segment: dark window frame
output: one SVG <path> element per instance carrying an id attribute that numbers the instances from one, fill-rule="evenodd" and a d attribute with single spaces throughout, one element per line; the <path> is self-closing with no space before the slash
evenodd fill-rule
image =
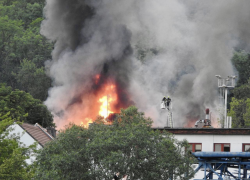
<path id="1" fill-rule="evenodd" d="M 249 151 L 245 151 L 245 145 L 250 145 L 250 143 L 243 143 L 242 146 L 242 152 L 247 152 Z"/>
<path id="2" fill-rule="evenodd" d="M 215 149 L 215 145 L 220 144 L 221 146 L 221 151 L 219 152 L 231 152 L 231 144 L 229 143 L 214 143 L 214 146 L 213 151 L 216 152 Z M 229 145 L 229 151 L 224 151 L 224 145 Z"/>
<path id="3" fill-rule="evenodd" d="M 189 144 L 192 148 L 191 147 L 192 151 L 193 152 L 201 152 L 202 150 L 202 143 L 189 143 Z M 201 151 L 195 151 L 195 145 L 198 145 L 196 144 L 201 145 Z"/>

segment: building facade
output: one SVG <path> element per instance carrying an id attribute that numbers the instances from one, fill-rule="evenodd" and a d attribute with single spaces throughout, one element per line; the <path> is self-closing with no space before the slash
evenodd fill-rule
<path id="1" fill-rule="evenodd" d="M 167 131 L 170 133 L 174 134 L 175 138 L 178 140 L 182 140 L 186 139 L 190 144 L 190 150 L 193 152 L 197 152 L 201 151 L 206 152 L 245 152 L 250 151 L 250 129 L 236 129 L 214 128 L 174 128 L 164 129 L 156 128 L 159 130 L 163 131 Z"/>
<path id="2" fill-rule="evenodd" d="M 237 129 L 215 128 L 166 128 L 168 129 L 160 128 L 155 129 L 162 131 L 167 131 L 173 134 L 177 140 L 182 140 L 186 139 L 190 145 L 190 151 L 195 152 L 233 152 L 231 153 L 238 152 L 250 152 L 250 129 Z M 234 168 L 227 168 L 236 178 L 238 174 L 242 174 L 246 171 L 240 170 L 240 171 Z M 204 179 L 204 169 L 200 170 L 202 171 L 198 171 L 193 179 Z M 195 169 L 200 165 L 195 164 L 191 166 Z M 217 170 L 217 173 L 220 173 L 220 170 Z M 249 177 L 249 174 L 245 175 Z M 228 176 L 222 176 L 225 178 Z M 216 179 L 216 177 L 213 178 Z"/>
<path id="3" fill-rule="evenodd" d="M 185 139 L 190 143 L 192 152 L 197 152 L 201 151 L 208 152 L 245 152 L 250 151 L 250 134 L 248 135 L 235 135 L 231 134 L 233 135 L 185 135 L 176 135 L 175 137 L 179 140 Z"/>

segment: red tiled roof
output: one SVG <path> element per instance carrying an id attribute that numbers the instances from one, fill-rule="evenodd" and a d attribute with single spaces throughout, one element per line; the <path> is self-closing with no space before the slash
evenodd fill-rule
<path id="1" fill-rule="evenodd" d="M 27 123 L 23 123 L 21 126 L 25 131 L 26 129 L 26 132 L 36 140 L 40 145 L 44 147 L 45 144 L 50 141 L 53 140 L 53 137 L 48 134 L 48 133 L 44 131 L 46 130 L 42 130 L 42 128 L 36 125 L 32 125 Z"/>

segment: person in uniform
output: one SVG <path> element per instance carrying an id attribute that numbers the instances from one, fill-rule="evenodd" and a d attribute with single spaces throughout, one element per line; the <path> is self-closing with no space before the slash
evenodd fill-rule
<path id="1" fill-rule="evenodd" d="M 165 104 L 167 99 L 165 95 L 164 98 L 162 100 Z"/>
<path id="2" fill-rule="evenodd" d="M 167 109 L 169 110 L 170 105 L 171 101 L 171 99 L 168 95 L 168 98 L 166 100 Z"/>
<path id="3" fill-rule="evenodd" d="M 169 109 L 171 101 L 171 97 L 170 99 L 169 95 L 167 99 L 164 95 L 164 98 L 162 100 L 169 111 Z"/>

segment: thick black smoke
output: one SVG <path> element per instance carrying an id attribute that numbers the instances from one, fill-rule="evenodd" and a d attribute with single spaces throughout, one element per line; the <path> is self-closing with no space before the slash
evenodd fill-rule
<path id="1" fill-rule="evenodd" d="M 131 37 L 131 33 L 124 24 L 119 23 L 115 23 L 110 19 L 103 19 L 102 13 L 98 12 L 97 6 L 101 5 L 90 1 L 68 0 L 57 0 L 55 1 L 47 1 L 45 12 L 47 19 L 43 22 L 41 32 L 51 40 L 55 42 L 55 47 L 53 51 L 53 60 L 47 64 L 50 66 L 50 74 L 54 81 L 54 86 L 50 91 L 50 96 L 46 102 L 48 106 L 56 115 L 60 115 L 60 121 L 66 120 L 82 108 L 81 118 L 89 117 L 89 113 L 94 113 L 89 108 L 95 109 L 95 113 L 99 111 L 94 107 L 96 102 L 91 102 L 90 96 L 95 96 L 97 92 L 103 87 L 101 86 L 111 80 L 116 86 L 119 101 L 115 106 L 116 109 L 127 107 L 133 103 L 129 98 L 128 94 L 129 80 L 129 75 L 132 68 L 131 61 L 132 49 L 130 43 Z M 100 74 L 100 80 L 97 85 L 93 79 L 96 74 Z"/>
<path id="2" fill-rule="evenodd" d="M 224 76 L 236 74 L 230 60 L 235 47 L 248 49 L 250 21 L 250 1 L 245 0 L 239 1 L 228 0 L 219 2 L 214 0 L 206 1 L 200 1 L 196 0 L 184 1 L 149 0 L 145 1 L 125 0 L 47 0 L 44 13 L 45 17 L 41 27 L 41 33 L 56 44 L 52 53 L 53 59 L 47 63 L 50 75 L 54 83 L 49 92 L 49 97 L 45 103 L 54 114 L 61 114 L 57 121 L 58 125 L 73 114 L 88 114 L 94 106 L 90 99 L 95 96 L 95 89 L 101 88 L 102 83 L 113 80 L 118 86 L 120 103 L 117 107 L 127 106 L 134 103 L 139 109 L 153 118 L 155 126 L 165 126 L 166 112 L 160 110 L 160 101 L 164 95 L 171 95 L 173 103 L 174 126 L 183 126 L 188 119 L 194 119 L 204 115 L 205 108 L 210 108 L 215 116 L 217 107 L 217 81 L 214 75 L 218 74 Z M 96 85 L 93 80 L 96 74 L 101 74 L 102 80 Z"/>

